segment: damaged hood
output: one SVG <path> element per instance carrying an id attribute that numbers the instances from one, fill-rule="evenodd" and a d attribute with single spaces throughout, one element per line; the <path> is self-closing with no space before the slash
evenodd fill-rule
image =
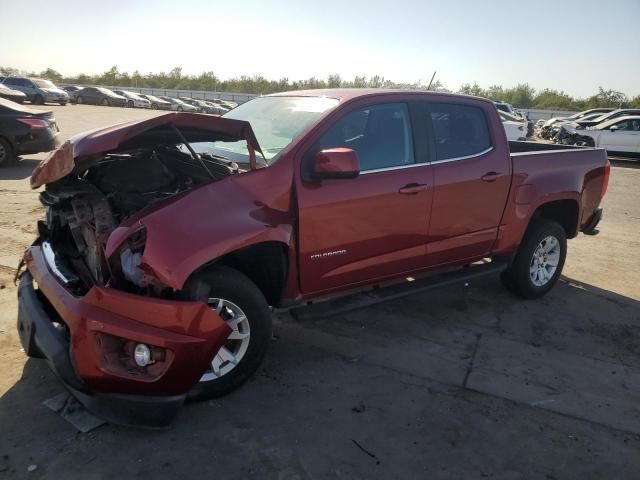
<path id="1" fill-rule="evenodd" d="M 107 154 L 113 151 L 182 143 L 172 127 L 177 127 L 188 142 L 217 141 L 246 141 L 252 170 L 256 167 L 255 152 L 262 152 L 249 122 L 238 120 L 199 114 L 171 112 L 145 120 L 125 123 L 99 129 L 74 136 L 53 152 L 35 168 L 31 177 L 31 189 L 59 180 L 72 172 L 78 160 Z"/>

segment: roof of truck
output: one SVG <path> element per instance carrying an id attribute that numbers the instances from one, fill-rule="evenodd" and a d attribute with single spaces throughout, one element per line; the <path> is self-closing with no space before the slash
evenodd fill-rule
<path id="1" fill-rule="evenodd" d="M 440 97 L 471 98 L 488 102 L 493 104 L 493 102 L 487 99 L 460 94 L 422 90 L 408 90 L 394 89 L 372 88 L 338 88 L 334 89 L 317 89 L 290 91 L 271 94 L 270 96 L 296 96 L 325 97 L 334 98 L 341 101 L 350 100 L 355 98 L 376 95 L 399 94 L 410 94 L 434 96 Z"/>

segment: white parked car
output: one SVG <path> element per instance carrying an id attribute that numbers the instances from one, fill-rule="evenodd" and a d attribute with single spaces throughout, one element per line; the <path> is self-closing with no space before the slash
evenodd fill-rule
<path id="1" fill-rule="evenodd" d="M 626 154 L 640 154 L 640 115 L 620 117 L 602 123 L 589 129 L 581 130 L 574 130 L 572 138 L 574 145 L 589 146 L 603 148 L 610 152 Z"/>
<path id="2" fill-rule="evenodd" d="M 502 121 L 503 126 L 505 130 L 508 141 L 522 141 L 526 140 L 527 130 L 527 121 L 521 117 L 509 114 L 509 113 L 499 110 L 498 112 Z"/>
<path id="3" fill-rule="evenodd" d="M 143 108 L 150 108 L 152 102 L 140 96 L 137 93 L 124 90 L 114 90 L 114 94 L 115 93 L 126 98 L 128 107 Z"/>

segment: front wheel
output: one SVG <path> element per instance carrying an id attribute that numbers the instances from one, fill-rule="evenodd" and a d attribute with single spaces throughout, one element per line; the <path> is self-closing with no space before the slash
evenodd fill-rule
<path id="1" fill-rule="evenodd" d="M 243 384 L 258 368 L 266 352 L 271 339 L 271 315 L 267 302 L 262 293 L 250 279 L 237 270 L 222 266 L 201 274 L 190 280 L 185 290 L 189 298 L 204 301 L 233 329 L 225 344 L 214 355 L 209 366 L 199 381 L 188 393 L 188 399 L 201 400 L 219 397 L 231 392 Z"/>
<path id="2" fill-rule="evenodd" d="M 561 274 L 566 259 L 567 247 L 566 234 L 562 226 L 556 222 L 548 220 L 536 220 L 529 228 L 521 245 L 510 267 L 502 273 L 501 278 L 506 287 L 515 294 L 523 298 L 532 299 L 542 297 L 554 286 Z"/>
<path id="3" fill-rule="evenodd" d="M 42 95 L 38 94 L 36 94 L 34 98 L 33 103 L 37 105 L 43 105 L 44 103 L 44 99 Z"/>
<path id="4" fill-rule="evenodd" d="M 104 98 L 101 103 L 102 103 L 103 106 L 109 106 L 110 104 L 108 100 L 109 99 Z"/>

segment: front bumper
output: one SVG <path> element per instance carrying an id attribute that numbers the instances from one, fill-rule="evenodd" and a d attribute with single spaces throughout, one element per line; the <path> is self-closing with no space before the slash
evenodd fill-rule
<path id="1" fill-rule="evenodd" d="M 70 101 L 68 97 L 56 95 L 52 95 L 46 95 L 43 100 L 47 103 L 67 103 Z"/>
<path id="2" fill-rule="evenodd" d="M 203 303 L 162 300 L 135 295 L 103 287 L 94 287 L 83 297 L 74 297 L 50 271 L 41 247 L 33 246 L 25 255 L 28 270 L 22 275 L 18 292 L 19 302 L 18 329 L 24 350 L 30 356 L 44 358 L 72 394 L 92 413 L 114 423 L 147 427 L 160 427 L 168 425 L 176 415 L 185 398 L 187 392 L 198 380 L 214 355 L 225 342 L 231 328 Z M 121 340 L 125 342 L 144 343 L 167 352 L 163 360 L 149 366 L 147 371 L 123 368 L 117 362 L 124 361 L 110 350 L 112 344 Z M 38 289 L 34 289 L 33 280 L 37 282 Z"/>

